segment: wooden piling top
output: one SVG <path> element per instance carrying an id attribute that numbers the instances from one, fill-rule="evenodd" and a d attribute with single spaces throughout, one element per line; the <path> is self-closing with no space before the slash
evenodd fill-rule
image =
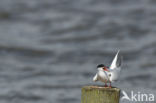
<path id="1" fill-rule="evenodd" d="M 114 91 L 112 90 L 117 91 L 119 92 L 121 90 L 119 88 L 113 87 L 112 88 L 108 87 L 98 86 L 83 86 L 82 89 L 88 90 L 86 89 L 90 90 L 94 89 L 105 90 L 109 90 Z"/>
<path id="2" fill-rule="evenodd" d="M 82 86 L 81 93 L 82 91 L 81 95 L 82 93 L 81 98 L 81 103 L 119 103 L 120 95 L 120 89 L 115 87 L 109 88 L 110 87 L 96 86 L 84 86 L 83 88 Z"/>

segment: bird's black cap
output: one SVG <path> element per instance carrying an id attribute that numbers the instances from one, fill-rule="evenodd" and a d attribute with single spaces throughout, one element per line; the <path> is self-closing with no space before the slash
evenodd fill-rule
<path id="1" fill-rule="evenodd" d="M 99 64 L 98 66 L 97 64 L 97 68 L 104 67 L 106 66 L 103 64 Z"/>

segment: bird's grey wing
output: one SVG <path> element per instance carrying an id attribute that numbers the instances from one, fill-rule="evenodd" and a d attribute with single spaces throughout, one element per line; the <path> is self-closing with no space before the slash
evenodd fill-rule
<path id="1" fill-rule="evenodd" d="M 110 66 L 110 69 L 115 69 L 117 66 L 117 62 L 119 51 L 119 49 L 113 60 Z"/>
<path id="2" fill-rule="evenodd" d="M 113 82 L 118 80 L 120 75 L 120 67 L 119 67 L 115 69 L 110 72 L 110 80 Z"/>
<path id="3" fill-rule="evenodd" d="M 93 78 L 93 80 L 94 82 L 98 81 L 98 75 L 96 74 Z"/>
<path id="4" fill-rule="evenodd" d="M 120 71 L 121 67 L 122 60 L 123 60 L 122 56 L 121 55 L 119 59 L 118 53 L 119 55 L 119 51 L 118 51 L 114 58 L 110 67 L 110 70 L 115 70 L 115 69 Z"/>

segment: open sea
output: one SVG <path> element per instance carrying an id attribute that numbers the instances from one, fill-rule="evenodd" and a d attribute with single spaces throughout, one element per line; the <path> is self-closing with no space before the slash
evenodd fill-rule
<path id="1" fill-rule="evenodd" d="M 156 94 L 156 14 L 156 0 L 0 0 L 0 103 L 81 103 L 81 87 L 87 85 L 104 85 L 100 82 L 94 83 L 92 79 L 96 72 L 96 65 L 103 63 L 109 66 L 118 49 L 120 49 L 120 53 L 123 57 L 122 71 L 121 72 L 120 80 L 112 85 L 126 91 L 128 94 L 132 91 L 137 91 L 134 93 L 149 93 Z M 127 101 L 121 101 L 121 103 L 130 103 Z"/>

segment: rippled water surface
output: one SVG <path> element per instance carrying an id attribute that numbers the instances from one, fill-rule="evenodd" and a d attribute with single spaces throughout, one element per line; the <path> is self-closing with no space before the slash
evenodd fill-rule
<path id="1" fill-rule="evenodd" d="M 151 93 L 156 93 L 156 85 L 155 81 L 156 77 L 156 2 L 153 0 L 81 0 L 0 0 L 0 102 L 3 103 L 80 103 L 81 97 L 81 87 L 85 85 L 103 85 L 101 82 L 93 83 L 92 78 L 96 72 L 96 64 L 103 63 L 109 65 L 117 50 L 120 49 L 124 59 L 122 68 L 123 67 L 120 80 L 112 85 L 128 91 L 134 90 L 147 91 Z"/>

